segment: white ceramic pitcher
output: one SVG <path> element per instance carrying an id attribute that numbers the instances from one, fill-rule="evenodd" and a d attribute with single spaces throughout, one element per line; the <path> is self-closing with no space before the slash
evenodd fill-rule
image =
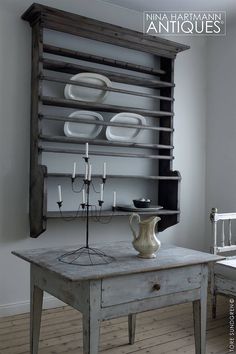
<path id="1" fill-rule="evenodd" d="M 132 243 L 134 248 L 139 252 L 138 257 L 150 259 L 156 257 L 155 253 L 160 249 L 161 243 L 157 238 L 155 232 L 156 223 L 162 219 L 158 216 L 154 216 L 142 221 L 141 220 L 139 214 L 133 213 L 129 219 L 130 227 L 132 231 L 134 238 Z M 134 219 L 138 219 L 137 220 L 139 227 L 139 232 L 137 233 L 133 226 Z"/>

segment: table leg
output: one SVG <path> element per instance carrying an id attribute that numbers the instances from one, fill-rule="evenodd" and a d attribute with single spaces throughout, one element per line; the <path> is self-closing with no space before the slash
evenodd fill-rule
<path id="1" fill-rule="evenodd" d="M 83 354 L 98 354 L 99 348 L 100 326 L 100 310 L 101 306 L 100 299 L 101 285 L 100 280 L 96 282 L 91 282 L 88 284 L 87 293 L 85 298 L 87 298 L 86 305 L 83 312 Z"/>
<path id="2" fill-rule="evenodd" d="M 41 317 L 42 312 L 43 294 L 43 290 L 34 285 L 33 277 L 31 277 L 31 286 L 30 307 L 30 353 L 33 354 L 37 354 L 38 352 L 39 337 L 40 333 Z"/>
<path id="3" fill-rule="evenodd" d="M 208 269 L 206 265 L 204 265 L 202 269 L 201 295 L 200 299 L 193 302 L 193 308 L 194 326 L 195 340 L 195 344 L 196 354 L 205 354 L 206 352 L 206 334 L 207 312 L 207 296 L 208 274 Z"/>
<path id="4" fill-rule="evenodd" d="M 136 314 L 132 314 L 128 315 L 128 325 L 129 339 L 129 343 L 130 345 L 134 344 L 135 340 L 136 321 Z"/>
<path id="5" fill-rule="evenodd" d="M 99 343 L 100 331 L 100 321 L 92 316 L 87 316 L 85 313 L 83 316 L 83 354 L 98 354 Z"/>

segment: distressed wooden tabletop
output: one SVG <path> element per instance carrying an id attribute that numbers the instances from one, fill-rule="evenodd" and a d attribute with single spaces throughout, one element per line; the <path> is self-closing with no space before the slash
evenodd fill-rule
<path id="1" fill-rule="evenodd" d="M 13 251 L 12 253 L 24 260 L 55 273 L 72 281 L 79 281 L 91 279 L 98 279 L 117 276 L 118 275 L 132 274 L 174 268 L 197 264 L 208 263 L 218 261 L 224 258 L 210 254 L 171 245 L 162 245 L 162 246 L 155 259 L 142 259 L 137 257 L 137 253 L 133 248 L 131 242 L 112 242 L 114 243 L 103 245 L 91 245 L 105 252 L 109 255 L 115 257 L 115 260 L 110 264 L 91 266 L 82 266 L 62 263 L 57 258 L 64 253 L 76 249 L 76 246 L 64 248 L 46 248 L 25 250 Z"/>

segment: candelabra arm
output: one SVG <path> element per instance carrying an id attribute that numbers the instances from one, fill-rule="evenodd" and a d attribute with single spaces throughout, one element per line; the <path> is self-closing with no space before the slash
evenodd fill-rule
<path id="1" fill-rule="evenodd" d="M 84 187 L 85 183 L 85 181 L 83 181 L 81 188 L 80 187 L 77 191 L 75 188 L 75 179 L 77 179 L 72 177 L 71 180 L 71 187 L 73 192 L 76 193 L 81 193 Z"/>

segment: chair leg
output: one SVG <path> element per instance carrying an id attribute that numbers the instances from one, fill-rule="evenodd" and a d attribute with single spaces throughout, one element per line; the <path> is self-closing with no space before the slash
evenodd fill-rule
<path id="1" fill-rule="evenodd" d="M 215 292 L 212 294 L 212 300 L 211 298 L 212 302 L 212 318 L 215 319 L 216 317 L 216 312 L 217 296 Z"/>
<path id="2" fill-rule="evenodd" d="M 130 345 L 134 344 L 135 340 L 136 321 L 136 314 L 130 314 L 132 315 L 128 315 L 128 325 L 129 339 L 129 343 Z"/>
<path id="3" fill-rule="evenodd" d="M 210 286 L 211 294 L 211 298 L 212 314 L 212 318 L 215 319 L 216 317 L 216 308 L 217 298 L 215 286 L 215 278 L 214 269 L 214 265 L 210 265 L 210 276 L 211 281 Z"/>

